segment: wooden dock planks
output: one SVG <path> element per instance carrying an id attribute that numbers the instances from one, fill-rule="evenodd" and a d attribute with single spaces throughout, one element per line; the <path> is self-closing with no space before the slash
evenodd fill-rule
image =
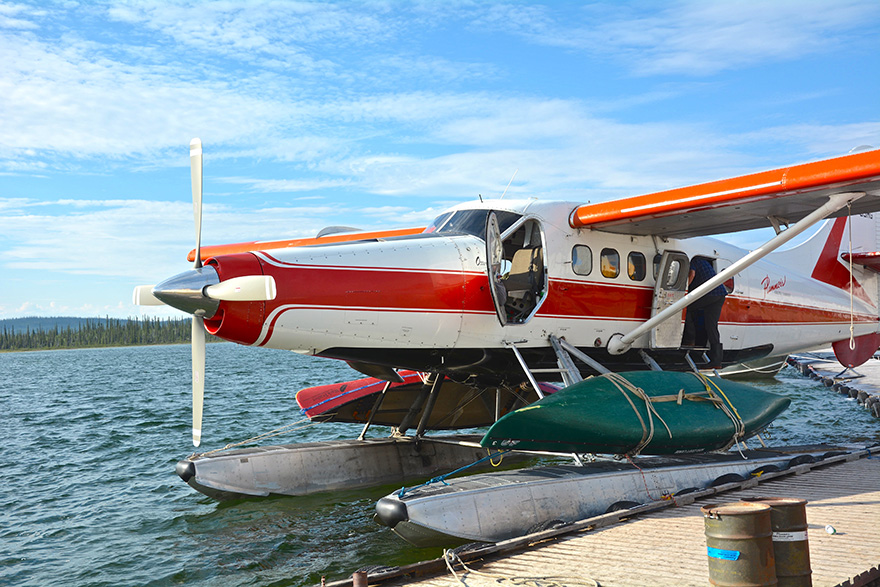
<path id="1" fill-rule="evenodd" d="M 577 534 L 531 547 L 527 550 L 501 558 L 489 560 L 485 564 L 469 563 L 470 568 L 494 575 L 509 577 L 574 577 L 589 585 L 591 578 L 605 587 L 670 586 L 704 586 L 708 584 L 708 568 L 703 518 L 699 508 L 706 504 L 732 502 L 746 497 L 773 496 L 808 499 L 807 515 L 813 585 L 818 587 L 839 585 L 866 571 L 880 566 L 880 455 L 821 469 L 768 481 L 756 487 L 703 498 L 690 503 L 648 514 L 615 525 Z M 447 573 L 441 576 L 417 581 L 395 581 L 382 584 L 433 587 L 459 586 L 463 584 Z M 494 579 L 476 574 L 467 574 L 464 581 L 471 586 L 490 585 Z M 838 534 L 830 535 L 825 531 L 826 524 L 833 526 Z"/>

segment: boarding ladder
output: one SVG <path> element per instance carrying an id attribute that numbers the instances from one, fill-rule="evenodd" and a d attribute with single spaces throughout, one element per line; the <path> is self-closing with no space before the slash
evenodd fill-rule
<path id="1" fill-rule="evenodd" d="M 513 352 L 529 381 L 539 398 L 543 399 L 545 397 L 536 379 L 536 374 L 547 373 L 559 373 L 566 387 L 574 384 L 583 380 L 580 373 L 575 364 L 574 359 L 578 359 L 602 375 L 611 371 L 566 341 L 551 334 L 548 339 L 557 357 L 557 368 L 530 368 L 515 342 L 507 342 L 506 346 Z M 583 466 L 584 462 L 579 454 L 573 453 L 571 455 L 578 466 Z"/>
<path id="2" fill-rule="evenodd" d="M 514 342 L 506 342 L 505 346 L 511 349 L 536 393 L 541 400 L 545 397 L 539 386 L 535 375 L 543 373 L 556 373 L 560 374 L 566 387 L 582 381 L 581 375 L 575 364 L 574 359 L 578 359 L 600 374 L 612 373 L 610 370 L 569 343 L 563 338 L 559 338 L 551 334 L 548 339 L 557 356 L 557 368 L 530 368 Z M 658 363 L 643 349 L 639 349 L 639 353 L 642 359 L 651 370 L 662 371 Z M 685 359 L 696 373 L 700 372 L 689 353 L 685 353 Z M 579 454 L 571 453 L 576 465 L 583 466 L 583 460 Z M 704 355 L 704 359 L 708 362 L 708 358 Z"/>
<path id="3" fill-rule="evenodd" d="M 563 338 L 559 338 L 551 334 L 548 339 L 557 356 L 557 368 L 530 368 L 514 342 L 507 342 L 506 345 L 514 354 L 528 379 L 540 398 L 544 397 L 538 385 L 535 375 L 543 373 L 559 373 L 566 387 L 583 380 L 580 373 L 575 364 L 575 359 L 579 360 L 600 374 L 611 373 L 609 369 L 568 342 Z M 643 350 L 639 350 L 641 357 L 651 370 L 662 370 L 655 360 Z"/>

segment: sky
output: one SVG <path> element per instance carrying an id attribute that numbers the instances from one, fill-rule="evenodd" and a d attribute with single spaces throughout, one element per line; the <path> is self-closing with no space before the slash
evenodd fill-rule
<path id="1" fill-rule="evenodd" d="M 477 197 L 499 197 L 512 178 L 507 196 L 598 202 L 844 154 L 860 145 L 880 146 L 880 4 L 875 0 L 506 2 L 474 1 L 253 2 L 224 0 L 210 2 L 42 1 L 0 3 L 0 318 L 40 315 L 98 316 L 181 315 L 172 309 L 133 307 L 130 294 L 135 285 L 155 283 L 191 267 L 185 258 L 195 243 L 189 173 L 189 141 L 200 136 L 204 146 L 203 244 L 309 237 L 330 224 L 375 229 L 425 225 L 448 206 Z M 731 240 L 748 247 L 750 236 L 737 234 Z"/>

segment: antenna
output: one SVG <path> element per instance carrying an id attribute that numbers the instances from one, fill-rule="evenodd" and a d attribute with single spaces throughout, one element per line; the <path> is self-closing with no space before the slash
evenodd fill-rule
<path id="1" fill-rule="evenodd" d="M 510 186 L 518 171 L 518 167 L 514 173 L 512 177 L 504 191 L 498 200 L 502 199 L 508 190 Z"/>

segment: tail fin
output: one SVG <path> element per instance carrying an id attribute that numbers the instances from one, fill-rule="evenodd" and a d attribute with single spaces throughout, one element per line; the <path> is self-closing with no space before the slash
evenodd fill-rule
<path id="1" fill-rule="evenodd" d="M 854 253 L 852 291 L 854 296 L 874 306 L 878 306 L 878 280 L 877 273 L 859 264 L 857 258 L 880 251 L 878 244 L 878 224 L 880 224 L 880 214 L 867 214 L 858 216 L 848 217 L 844 216 L 826 221 L 812 237 L 796 247 L 770 255 L 771 259 L 779 265 L 809 269 L 812 278 L 848 292 L 850 291 L 850 276 L 849 253 Z"/>
<path id="2" fill-rule="evenodd" d="M 841 217 L 826 221 L 814 235 L 802 244 L 777 254 L 773 261 L 792 267 L 798 267 L 809 271 L 812 278 L 838 288 L 867 303 L 869 308 L 873 308 L 875 315 L 878 310 L 880 295 L 880 275 L 878 232 L 880 228 L 880 214 L 869 214 L 853 217 Z M 874 354 L 880 344 L 880 333 L 875 332 L 832 342 L 832 347 L 839 362 L 851 368 L 862 364 Z"/>

